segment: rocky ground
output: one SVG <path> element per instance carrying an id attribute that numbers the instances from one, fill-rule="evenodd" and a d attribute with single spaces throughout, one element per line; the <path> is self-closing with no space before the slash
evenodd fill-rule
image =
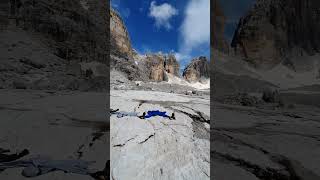
<path id="1" fill-rule="evenodd" d="M 213 167 L 211 175 L 217 179 L 230 180 L 236 179 L 257 180 L 280 180 L 289 179 L 314 180 L 320 178 L 320 170 L 318 165 L 320 162 L 320 119 L 319 98 L 320 94 L 317 92 L 298 91 L 292 92 L 284 91 L 280 93 L 282 98 L 282 104 L 257 102 L 258 103 L 237 104 L 226 101 L 223 103 L 217 101 L 213 102 L 214 114 L 212 119 L 211 130 L 212 141 L 211 144 L 211 152 Z M 256 102 L 251 99 L 247 97 L 246 102 Z M 237 101 L 244 98 L 238 98 Z"/>
<path id="2" fill-rule="evenodd" d="M 210 157 L 209 150 L 210 136 L 209 132 L 210 124 L 210 107 L 209 96 L 193 96 L 155 91 L 123 90 L 111 90 L 111 108 L 129 112 L 136 112 L 140 115 L 149 110 L 155 110 L 166 111 L 169 116 L 174 112 L 176 116 L 174 120 L 162 117 L 153 117 L 149 119 L 141 119 L 137 117 L 125 117 L 119 118 L 115 115 L 111 115 L 110 122 L 111 130 L 110 134 L 111 158 L 111 178 L 118 180 L 124 180 L 165 179 L 169 180 L 184 179 L 210 179 Z"/>
<path id="3" fill-rule="evenodd" d="M 281 65 L 273 69 L 266 71 L 260 71 L 249 66 L 238 58 L 233 56 L 220 54 L 218 52 L 214 55 L 219 59 L 215 65 L 214 92 L 212 105 L 213 113 L 211 128 L 211 158 L 213 168 L 211 172 L 213 178 L 225 180 L 243 179 L 250 180 L 311 180 L 320 178 L 320 170 L 318 166 L 320 162 L 319 154 L 320 146 L 320 103 L 319 82 L 316 76 L 316 70 L 303 73 L 299 73 L 291 71 Z M 268 98 L 263 99 L 263 93 L 271 95 L 274 91 L 277 97 L 267 103 Z M 269 89 L 268 93 L 264 90 Z"/>
<path id="4" fill-rule="evenodd" d="M 210 174 L 217 179 L 230 180 L 236 179 L 257 180 L 290 180 L 294 179 L 307 180 L 320 179 L 320 168 L 316 165 L 320 163 L 320 130 L 320 104 L 319 83 L 311 71 L 310 74 L 301 74 L 290 72 L 292 75 L 290 79 L 285 73 L 290 71 L 279 71 L 276 69 L 269 71 L 258 71 L 254 70 L 234 57 L 218 55 L 220 61 L 216 63 L 214 101 L 212 106 L 214 116 L 212 117 L 211 132 L 212 139 L 211 144 L 211 152 L 213 169 Z M 278 100 L 266 102 L 268 98 L 263 99 L 263 93 L 268 94 L 266 89 L 276 92 Z"/>
<path id="5" fill-rule="evenodd" d="M 49 157 L 55 160 L 79 159 L 89 161 L 96 161 L 89 167 L 93 172 L 103 170 L 109 157 L 109 149 L 107 145 L 109 142 L 109 127 L 106 116 L 106 94 L 102 93 L 69 91 L 59 91 L 17 90 L 10 90 L 2 89 L 0 92 L 0 115 L 1 119 L 0 123 L 0 150 L 10 150 L 10 153 L 20 152 L 24 149 L 28 149 L 30 153 L 21 159 L 26 159 L 40 155 Z M 91 176 L 66 173 L 60 171 L 56 171 L 33 178 L 34 179 L 91 179 Z M 22 168 L 13 168 L 0 171 L 0 179 L 26 179 L 21 174 Z"/>

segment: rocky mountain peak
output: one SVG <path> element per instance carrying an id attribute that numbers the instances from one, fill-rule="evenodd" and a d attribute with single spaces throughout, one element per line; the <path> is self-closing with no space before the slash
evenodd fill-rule
<path id="1" fill-rule="evenodd" d="M 282 63 L 295 67 L 299 63 L 291 61 L 292 57 L 303 56 L 310 56 L 320 52 L 320 34 L 318 33 L 320 30 L 320 1 L 316 0 L 284 0 L 280 1 L 274 0 L 258 0 L 252 8 L 245 16 L 240 19 L 232 41 L 232 46 L 237 54 L 258 68 L 271 68 L 281 63 Z"/>
<path id="2" fill-rule="evenodd" d="M 114 9 L 110 8 L 110 28 L 111 38 L 110 36 L 111 42 L 111 53 L 117 54 L 118 55 L 125 56 L 131 59 L 133 58 L 133 51 L 131 45 L 129 34 L 125 25 L 121 17 Z"/>
<path id="3" fill-rule="evenodd" d="M 178 62 L 173 54 L 170 54 L 166 56 L 165 60 L 165 64 L 164 64 L 166 72 L 172 74 L 176 76 L 179 76 L 179 72 L 180 66 Z"/>
<path id="4" fill-rule="evenodd" d="M 173 54 L 167 54 L 158 53 L 154 54 L 147 54 L 145 59 L 147 66 L 146 65 L 147 70 L 145 71 L 149 71 L 150 79 L 150 80 L 157 81 L 165 81 L 167 80 L 166 73 L 169 73 L 176 76 L 179 76 L 179 68 L 180 66 L 178 62 Z"/>
<path id="5" fill-rule="evenodd" d="M 210 76 L 209 62 L 206 57 L 202 56 L 201 56 L 192 60 L 188 66 L 184 69 L 183 73 L 183 77 L 188 81 L 195 82 L 193 81 L 198 81 L 202 78 L 209 78 Z"/>
<path id="6" fill-rule="evenodd" d="M 154 81 L 164 81 L 165 79 L 165 69 L 164 65 L 165 59 L 163 55 L 159 54 L 148 54 L 147 57 L 147 62 L 148 66 L 147 67 L 150 72 L 149 73 L 149 78 Z"/>

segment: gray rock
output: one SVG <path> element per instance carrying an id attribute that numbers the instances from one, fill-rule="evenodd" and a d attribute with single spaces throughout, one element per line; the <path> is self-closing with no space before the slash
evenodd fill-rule
<path id="1" fill-rule="evenodd" d="M 18 89 L 27 89 L 28 85 L 27 81 L 23 79 L 15 79 L 12 83 L 13 88 Z"/>
<path id="2" fill-rule="evenodd" d="M 111 91 L 110 105 L 112 109 L 118 109 L 136 113 L 140 115 L 149 110 L 154 109 L 164 111 L 170 116 L 174 112 L 175 120 L 158 116 L 146 119 L 130 116 L 119 118 L 115 115 L 110 116 L 110 124 L 113 128 L 110 129 L 110 139 L 111 161 L 110 170 L 111 176 L 115 179 L 147 180 L 152 179 L 164 179 L 168 180 L 179 179 L 192 180 L 197 179 L 206 180 L 210 180 L 210 158 L 209 127 L 207 123 L 200 122 L 201 116 L 210 120 L 209 98 L 200 98 L 154 91 Z M 156 166 L 150 166 L 150 164 L 156 164 Z"/>
<path id="3" fill-rule="evenodd" d="M 289 57 L 298 57 L 308 55 L 313 55 L 320 52 L 320 36 L 318 32 L 320 31 L 320 12 L 319 14 L 320 2 L 317 0 L 309 0 L 305 1 L 297 0 L 284 0 L 280 1 L 274 0 L 257 0 L 253 7 L 245 16 L 240 19 L 232 41 L 232 45 L 237 55 L 239 55 L 256 67 L 269 69 L 279 64 Z M 289 63 L 288 66 L 299 66 L 294 63 Z"/>
<path id="4" fill-rule="evenodd" d="M 207 61 L 206 57 L 201 56 L 197 58 L 196 58 L 191 61 L 189 65 L 187 65 L 183 72 L 183 75 L 182 75 L 186 80 L 191 81 L 198 81 L 202 78 L 210 78 L 210 66 L 208 61 Z"/>
<path id="5" fill-rule="evenodd" d="M 130 59 L 134 58 L 133 57 L 133 51 L 131 45 L 129 34 L 123 20 L 118 12 L 117 12 L 112 8 L 110 8 L 110 27 L 111 39 L 110 37 L 111 43 L 110 41 L 111 47 L 111 53 L 114 54 L 118 54 L 122 56 L 124 56 Z"/>
<path id="6" fill-rule="evenodd" d="M 36 59 L 30 59 L 26 57 L 25 57 L 21 59 L 20 58 L 20 62 L 27 64 L 35 68 L 40 68 L 38 69 L 46 67 L 46 64 L 45 63 L 40 61 Z"/>
<path id="7" fill-rule="evenodd" d="M 213 48 L 225 53 L 229 53 L 230 48 L 228 43 L 226 39 L 224 34 L 226 21 L 227 19 L 223 12 L 223 10 L 220 5 L 218 1 L 214 1 L 214 9 L 212 18 L 213 16 L 213 21 L 211 25 L 211 28 L 213 32 L 212 34 L 213 36 Z"/>
<path id="8" fill-rule="evenodd" d="M 180 68 L 180 66 L 177 60 L 176 61 L 176 57 L 172 54 L 170 54 L 165 56 L 165 65 L 164 65 L 166 72 L 174 75 L 178 77 L 180 76 L 179 70 Z"/>

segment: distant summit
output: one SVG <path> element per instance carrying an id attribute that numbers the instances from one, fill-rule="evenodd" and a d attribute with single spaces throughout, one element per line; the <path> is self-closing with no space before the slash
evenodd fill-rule
<path id="1" fill-rule="evenodd" d="M 201 80 L 201 78 L 210 78 L 210 71 L 209 67 L 210 67 L 209 63 L 206 57 L 202 56 L 199 57 L 194 59 L 193 59 L 188 66 L 184 69 L 183 73 L 183 77 L 188 81 L 193 82 Z"/>
<path id="2" fill-rule="evenodd" d="M 257 0 L 256 4 L 253 7 L 246 15 L 240 19 L 232 41 L 232 46 L 236 54 L 240 56 L 253 65 L 258 68 L 269 69 L 281 63 L 295 70 L 300 69 L 308 62 L 301 62 L 298 57 L 315 55 L 316 53 L 320 53 L 320 11 L 320 0 Z"/>

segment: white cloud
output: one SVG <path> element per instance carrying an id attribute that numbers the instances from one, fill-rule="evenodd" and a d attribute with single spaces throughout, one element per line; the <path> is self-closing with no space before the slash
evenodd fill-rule
<path id="1" fill-rule="evenodd" d="M 189 57 L 192 51 L 204 45 L 210 43 L 210 0 L 190 0 L 188 3 L 184 13 L 185 17 L 180 28 L 181 43 L 180 41 L 179 53 L 183 56 L 180 57 Z"/>
<path id="2" fill-rule="evenodd" d="M 171 29 L 170 18 L 178 14 L 178 10 L 174 8 L 174 7 L 167 3 L 164 3 L 160 5 L 156 5 L 156 1 L 152 1 L 149 8 L 150 12 L 149 11 L 149 16 L 154 18 L 155 20 L 155 24 L 158 28 L 162 27 L 162 26 L 168 30 Z"/>
<path id="3" fill-rule="evenodd" d="M 187 59 L 191 59 L 191 56 L 188 54 L 181 53 L 177 52 L 175 52 L 173 53 L 177 61 L 181 61 Z"/>

